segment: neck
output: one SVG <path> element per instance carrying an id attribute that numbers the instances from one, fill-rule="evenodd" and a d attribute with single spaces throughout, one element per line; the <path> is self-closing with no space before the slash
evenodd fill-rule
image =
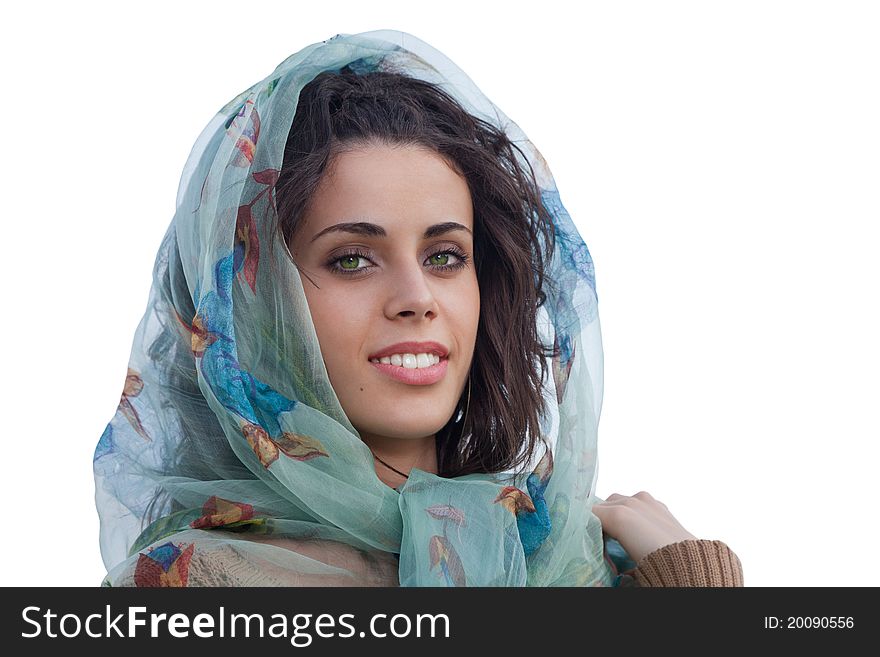
<path id="1" fill-rule="evenodd" d="M 395 469 L 408 475 L 413 467 L 436 474 L 438 469 L 436 455 L 435 436 L 431 435 L 421 438 L 407 439 L 361 434 L 362 439 L 377 457 Z M 399 474 L 374 458 L 375 471 L 380 480 L 392 487 L 396 488 L 406 481 L 406 477 Z"/>

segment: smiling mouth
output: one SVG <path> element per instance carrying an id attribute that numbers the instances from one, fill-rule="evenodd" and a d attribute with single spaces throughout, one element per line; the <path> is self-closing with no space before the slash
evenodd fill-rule
<path id="1" fill-rule="evenodd" d="M 448 359 L 448 357 L 442 357 L 435 354 L 425 353 L 416 354 L 408 353 L 378 358 L 373 358 L 369 361 L 375 364 L 386 364 L 405 369 L 423 369 L 433 367 L 437 365 L 442 361 Z"/>
<path id="2" fill-rule="evenodd" d="M 444 378 L 447 370 L 448 358 L 443 357 L 437 362 L 421 367 L 409 367 L 402 365 L 396 365 L 389 362 L 384 363 L 379 359 L 371 359 L 371 364 L 382 374 L 396 381 L 410 385 L 430 385 L 438 382 Z"/>

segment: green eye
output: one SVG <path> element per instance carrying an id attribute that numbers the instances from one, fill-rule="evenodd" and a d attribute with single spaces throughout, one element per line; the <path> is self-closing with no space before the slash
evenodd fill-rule
<path id="1" fill-rule="evenodd" d="M 325 264 L 331 272 L 355 275 L 365 271 L 371 267 L 360 267 L 361 261 L 365 261 L 369 262 L 370 259 L 368 255 L 359 251 L 355 251 L 336 256 Z"/>
<path id="2" fill-rule="evenodd" d="M 325 265 L 331 272 L 349 275 L 359 275 L 374 267 L 359 267 L 361 260 L 372 261 L 368 254 L 355 251 L 331 258 Z M 451 272 L 465 267 L 469 257 L 458 249 L 451 248 L 444 251 L 437 252 L 428 257 L 427 261 L 434 270 L 440 272 Z M 454 256 L 458 261 L 450 264 L 450 256 Z"/>

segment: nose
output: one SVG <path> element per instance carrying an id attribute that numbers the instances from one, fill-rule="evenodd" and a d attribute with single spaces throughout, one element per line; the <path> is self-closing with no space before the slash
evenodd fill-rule
<path id="1" fill-rule="evenodd" d="M 414 260 L 411 262 L 395 266 L 393 275 L 389 277 L 385 307 L 385 314 L 390 320 L 399 317 L 432 318 L 436 317 L 439 307 L 429 276 L 428 272 L 422 264 Z"/>

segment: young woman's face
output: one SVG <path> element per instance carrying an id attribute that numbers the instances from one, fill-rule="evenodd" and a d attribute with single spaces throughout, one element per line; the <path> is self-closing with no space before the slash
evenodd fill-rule
<path id="1" fill-rule="evenodd" d="M 339 155 L 322 180 L 292 238 L 290 250 L 299 270 L 329 377 L 346 414 L 364 440 L 422 438 L 436 433 L 451 417 L 466 384 L 476 338 L 480 306 L 479 288 L 473 261 L 473 206 L 467 182 L 438 155 L 420 147 L 372 145 Z M 388 352 L 392 363 L 374 364 L 375 355 Z M 432 342 L 436 345 L 396 346 L 402 342 Z M 440 362 L 434 366 L 436 346 L 441 349 Z"/>

